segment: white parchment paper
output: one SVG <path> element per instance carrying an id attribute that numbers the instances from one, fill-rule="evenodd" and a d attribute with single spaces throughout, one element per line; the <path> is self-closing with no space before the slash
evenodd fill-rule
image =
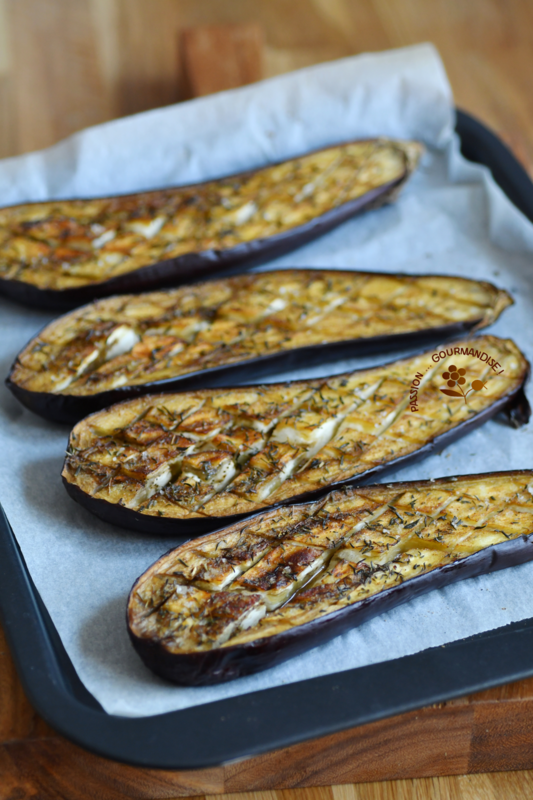
<path id="1" fill-rule="evenodd" d="M 514 338 L 529 358 L 533 355 L 533 261 L 533 227 L 507 200 L 484 168 L 466 163 L 459 154 L 453 131 L 453 99 L 439 56 L 429 44 L 386 53 L 360 56 L 311 68 L 252 86 L 127 118 L 87 130 L 46 151 L 0 162 L 0 203 L 123 192 L 190 182 L 279 160 L 314 148 L 357 137 L 384 135 L 422 139 L 429 147 L 422 165 L 395 205 L 362 215 L 315 242 L 267 266 L 351 267 L 366 270 L 451 274 L 488 279 L 510 291 L 517 302 L 490 331 Z M 68 429 L 42 420 L 24 409 L 3 386 L 0 390 L 0 496 L 31 573 L 81 679 L 109 713 L 134 716 L 151 715 L 402 656 L 533 615 L 533 563 L 464 582 L 423 596 L 276 668 L 215 688 L 177 688 L 150 674 L 130 646 L 124 620 L 126 596 L 135 578 L 165 551 L 181 541 L 129 533 L 97 520 L 68 497 L 59 481 Z M 427 478 L 482 471 L 532 467 L 533 426 L 516 431 L 497 419 L 421 463 L 388 476 L 386 480 Z M 0 374 L 5 376 L 15 355 L 31 336 L 53 316 L 0 300 Z M 391 359 L 386 355 L 293 372 L 290 377 L 324 375 Z"/>

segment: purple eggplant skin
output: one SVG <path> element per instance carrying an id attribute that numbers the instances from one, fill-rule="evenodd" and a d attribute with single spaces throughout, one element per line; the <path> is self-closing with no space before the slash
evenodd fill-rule
<path id="1" fill-rule="evenodd" d="M 393 200 L 397 189 L 404 183 L 407 176 L 405 175 L 396 180 L 372 190 L 329 211 L 317 218 L 291 230 L 265 238 L 250 241 L 225 250 L 210 250 L 199 253 L 191 253 L 143 267 L 112 279 L 82 287 L 62 290 L 42 289 L 21 281 L 0 279 L 0 293 L 20 303 L 34 308 L 67 311 L 102 297 L 125 293 L 138 293 L 154 289 L 173 287 L 197 281 L 213 275 L 222 275 L 259 265 L 282 256 L 322 236 L 361 212 Z"/>
<path id="2" fill-rule="evenodd" d="M 112 390 L 88 396 L 80 396 L 28 391 L 10 379 L 17 361 L 12 366 L 5 382 L 6 386 L 26 408 L 45 419 L 63 424 L 73 425 L 88 415 L 120 402 L 153 392 L 180 391 L 221 386 L 221 392 L 228 388 L 226 380 L 253 381 L 278 372 L 300 369 L 303 364 L 309 367 L 347 358 L 355 358 L 382 352 L 390 352 L 416 346 L 424 347 L 459 338 L 478 328 L 482 320 L 471 320 L 400 334 L 394 334 L 315 345 L 270 354 L 232 365 L 216 367 L 164 380 L 130 386 L 122 386 Z"/>
<path id="3" fill-rule="evenodd" d="M 155 674 L 180 685 L 201 686 L 217 684 L 263 671 L 322 644 L 355 627 L 410 600 L 434 589 L 438 589 L 458 581 L 518 565 L 533 560 L 533 533 L 489 547 L 455 562 L 437 568 L 363 600 L 287 631 L 244 644 L 219 648 L 214 650 L 184 654 L 172 654 L 160 643 L 138 637 L 132 631 L 127 617 L 127 627 L 133 646 L 144 662 Z M 400 490 L 427 485 L 436 486 L 441 482 L 449 482 L 449 477 L 432 481 L 391 484 Z M 497 473 L 492 475 L 528 474 L 528 470 Z M 128 600 L 128 608 L 132 596 L 142 576 L 133 585 Z M 465 475 L 458 478 L 483 478 L 483 475 Z"/>
<path id="4" fill-rule="evenodd" d="M 424 459 L 434 452 L 442 449 L 480 426 L 500 412 L 504 412 L 513 428 L 518 428 L 528 423 L 531 413 L 531 409 L 524 390 L 524 386 L 529 376 L 529 365 L 522 386 L 502 397 L 489 408 L 462 423 L 455 428 L 436 437 L 417 451 L 384 464 L 378 465 L 346 481 L 334 483 L 318 491 L 303 493 L 282 503 L 274 504 L 260 513 L 285 505 L 307 502 L 318 499 L 334 490 L 347 486 L 360 486 L 368 483 L 371 479 Z M 196 518 L 186 521 L 145 515 L 125 506 L 88 495 L 77 486 L 62 477 L 63 483 L 68 494 L 78 503 L 100 519 L 131 531 L 156 535 L 166 535 L 190 539 L 252 517 L 246 514 L 222 517 Z"/>

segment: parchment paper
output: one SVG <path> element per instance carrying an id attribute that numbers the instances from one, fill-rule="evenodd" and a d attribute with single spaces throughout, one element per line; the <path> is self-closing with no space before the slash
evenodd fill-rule
<path id="1" fill-rule="evenodd" d="M 91 128 L 48 150 L 0 162 L 0 202 L 4 204 L 57 197 L 116 193 L 194 181 L 267 163 L 338 141 L 367 136 L 386 135 L 423 139 L 429 149 L 422 165 L 395 205 L 361 216 L 315 242 L 267 266 L 351 267 L 366 270 L 453 274 L 488 279 L 510 291 L 517 302 L 490 331 L 514 338 L 529 358 L 533 353 L 533 336 L 530 324 L 533 308 L 533 227 L 507 200 L 484 168 L 467 164 L 459 154 L 453 131 L 453 99 L 439 56 L 431 46 L 424 45 L 382 54 L 365 55 L 307 69 L 248 87 Z M 533 615 L 533 563 L 464 582 L 414 600 L 277 668 L 218 687 L 196 689 L 178 688 L 151 675 L 130 646 L 124 620 L 126 597 L 134 579 L 178 540 L 137 535 L 99 521 L 68 498 L 59 479 L 68 429 L 42 420 L 24 409 L 3 386 L 0 391 L 0 495 L 34 580 L 81 679 L 109 713 L 134 716 L 151 715 L 402 656 Z M 495 419 L 445 450 L 412 467 L 387 476 L 387 480 L 420 479 L 473 472 L 532 467 L 532 425 L 516 431 Z M 17 351 L 53 316 L 0 300 L 0 373 L 5 376 Z M 289 377 L 324 375 L 391 359 L 386 355 L 293 372 Z"/>

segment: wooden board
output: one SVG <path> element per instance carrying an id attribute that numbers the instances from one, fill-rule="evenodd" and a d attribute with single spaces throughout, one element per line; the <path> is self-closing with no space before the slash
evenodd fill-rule
<path id="1" fill-rule="evenodd" d="M 528 770 L 533 768 L 533 679 L 517 683 L 381 721 L 220 768 L 186 772 L 175 772 L 132 768 L 89 754 L 57 734 L 35 713 L 24 696 L 0 628 L 0 800 L 23 800 L 27 798 L 74 800 L 114 800 L 124 796 L 141 800 L 187 796 L 228 794 L 238 792 L 276 791 L 282 800 L 304 800 L 295 794 L 287 795 L 277 790 L 324 786 L 319 800 L 348 800 L 355 795 L 339 785 L 381 781 L 389 782 L 380 787 L 380 799 L 397 798 L 398 785 L 417 785 L 412 779 L 500 770 Z M 533 786 L 532 774 L 526 773 L 513 779 L 516 786 Z M 457 782 L 450 778 L 445 785 L 451 789 Z"/>
<path id="2" fill-rule="evenodd" d="M 188 96 L 196 97 L 242 86 L 258 81 L 263 77 L 263 32 L 258 24 L 250 24 L 197 27 L 185 30 L 182 35 L 181 40 L 185 89 Z"/>
<path id="3" fill-rule="evenodd" d="M 533 172 L 533 135 L 530 66 L 533 38 L 533 4 L 525 0 L 309 0 L 148 0 L 0 0 L 0 158 L 48 146 L 77 130 L 113 118 L 178 101 L 190 95 L 184 75 L 183 32 L 196 26 L 259 25 L 264 37 L 263 57 L 265 78 L 316 63 L 358 53 L 433 41 L 442 55 L 459 106 L 480 117 L 507 141 L 524 164 Z"/>

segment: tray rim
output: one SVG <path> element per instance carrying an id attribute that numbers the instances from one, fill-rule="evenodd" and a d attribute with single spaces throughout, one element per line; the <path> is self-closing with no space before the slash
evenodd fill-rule
<path id="1" fill-rule="evenodd" d="M 533 675 L 533 618 L 398 659 L 310 679 L 158 715 L 143 717 L 125 717 L 107 714 L 78 677 L 29 572 L 9 522 L 0 505 L 0 616 L 21 683 L 33 707 L 58 733 L 96 755 L 138 767 L 171 770 L 187 770 L 214 767 L 323 736 Z M 457 110 L 456 128 L 464 157 L 489 167 L 497 184 L 526 216 L 533 222 L 533 182 L 505 144 L 483 124 L 464 111 Z"/>

